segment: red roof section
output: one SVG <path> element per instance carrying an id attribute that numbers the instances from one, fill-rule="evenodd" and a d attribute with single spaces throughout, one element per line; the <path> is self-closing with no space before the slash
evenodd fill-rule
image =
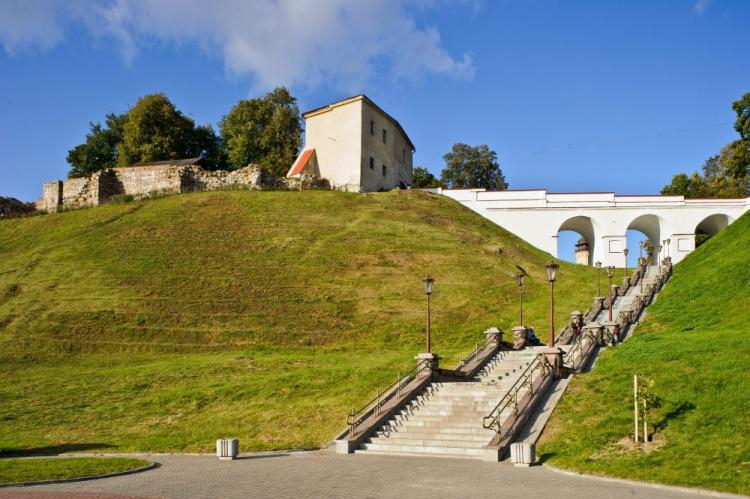
<path id="1" fill-rule="evenodd" d="M 301 154 L 297 158 L 287 174 L 287 178 L 301 173 L 309 161 L 313 154 L 315 150 L 314 148 L 303 150 Z"/>

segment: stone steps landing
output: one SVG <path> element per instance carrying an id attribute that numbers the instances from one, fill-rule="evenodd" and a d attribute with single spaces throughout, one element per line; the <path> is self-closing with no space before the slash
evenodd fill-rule
<path id="1" fill-rule="evenodd" d="M 460 382 L 434 382 L 419 396 L 395 415 L 354 452 L 356 453 L 480 459 L 486 452 L 485 448 L 495 435 L 494 431 L 483 428 L 483 419 L 509 390 L 538 354 L 532 350 L 501 352 L 476 379 Z M 508 409 L 500 416 L 509 417 L 513 410 Z"/>

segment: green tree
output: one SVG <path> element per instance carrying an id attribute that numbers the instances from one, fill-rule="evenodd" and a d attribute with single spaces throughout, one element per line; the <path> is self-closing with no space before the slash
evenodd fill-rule
<path id="1" fill-rule="evenodd" d="M 433 174 L 429 172 L 426 167 L 416 167 L 413 169 L 412 182 L 411 187 L 416 188 L 428 188 L 439 187 L 441 184 Z"/>
<path id="2" fill-rule="evenodd" d="M 228 162 L 231 168 L 239 168 L 251 163 L 260 164 L 268 174 L 279 177 L 284 175 L 292 164 L 302 143 L 301 136 L 302 128 L 300 115 L 296 100 L 285 87 L 278 87 L 261 98 L 242 100 L 237 103 L 221 121 L 219 126 L 222 139 L 227 149 Z"/>
<path id="3" fill-rule="evenodd" d="M 686 196 L 689 190 L 690 184 L 690 177 L 685 173 L 674 174 L 671 183 L 663 187 L 660 192 L 663 195 L 679 195 Z"/>
<path id="4" fill-rule="evenodd" d="M 205 125 L 196 127 L 191 137 L 191 142 L 188 148 L 192 157 L 202 156 L 205 161 L 205 169 L 212 170 L 225 169 L 227 166 L 227 155 L 222 141 L 210 125 Z"/>
<path id="5" fill-rule="evenodd" d="M 123 128 L 127 118 L 126 114 L 110 113 L 106 115 L 104 126 L 100 123 L 90 123 L 90 131 L 86 136 L 85 142 L 76 146 L 69 151 L 66 159 L 71 166 L 68 177 L 86 177 L 99 170 L 114 167 L 117 163 L 117 147 L 122 142 Z"/>
<path id="6" fill-rule="evenodd" d="M 739 100 L 733 102 L 732 107 L 737 116 L 734 126 L 735 129 L 739 134 L 742 140 L 750 141 L 750 92 L 743 95 Z"/>
<path id="7" fill-rule="evenodd" d="M 721 150 L 720 154 L 710 157 L 703 165 L 703 177 L 696 172 L 689 177 L 684 173 L 676 174 L 670 183 L 661 190 L 662 194 L 684 195 L 686 197 L 734 198 L 750 196 L 750 93 L 745 93 L 742 98 L 732 104 L 737 116 L 734 126 L 741 138 L 728 144 Z"/>
<path id="8" fill-rule="evenodd" d="M 198 141 L 196 141 L 195 124 L 192 119 L 182 114 L 163 93 L 156 93 L 141 97 L 129 111 L 127 120 L 123 128 L 122 142 L 118 145 L 118 165 L 125 166 L 140 162 L 148 162 L 172 159 L 180 159 L 199 156 L 202 151 L 198 149 Z"/>
<path id="9" fill-rule="evenodd" d="M 470 146 L 462 143 L 458 143 L 453 146 L 451 151 L 443 157 L 447 164 L 441 173 L 441 181 L 449 188 L 483 188 L 491 190 L 502 190 L 507 189 L 508 185 L 503 175 L 495 152 L 489 149 L 488 145 Z"/>

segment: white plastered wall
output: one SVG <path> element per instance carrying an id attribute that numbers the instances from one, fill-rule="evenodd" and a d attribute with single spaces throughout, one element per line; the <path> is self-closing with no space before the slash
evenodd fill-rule
<path id="1" fill-rule="evenodd" d="M 328 180 L 333 188 L 354 191 L 360 191 L 361 175 L 361 167 L 362 101 L 358 100 L 341 106 L 337 106 L 313 113 L 305 117 L 305 147 L 315 149 L 321 177 Z"/>
<path id="2" fill-rule="evenodd" d="M 513 233 L 541 250 L 557 255 L 557 234 L 560 229 L 576 230 L 587 239 L 591 247 L 590 262 L 601 261 L 603 265 L 624 266 L 625 258 L 622 251 L 626 246 L 628 229 L 642 231 L 656 245 L 669 238 L 671 243 L 656 258 L 669 255 L 676 264 L 694 249 L 695 233 L 698 226 L 707 231 L 717 231 L 738 218 L 750 208 L 750 199 L 720 200 L 687 200 L 680 196 L 617 196 L 613 193 L 570 193 L 560 194 L 548 193 L 544 190 L 506 191 L 460 190 L 434 189 L 430 191 L 448 196 Z"/>

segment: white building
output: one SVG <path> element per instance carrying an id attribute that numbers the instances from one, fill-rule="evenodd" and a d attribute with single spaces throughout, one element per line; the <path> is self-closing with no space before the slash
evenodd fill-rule
<path id="1" fill-rule="evenodd" d="M 305 125 L 305 146 L 286 177 L 313 176 L 327 180 L 332 188 L 356 192 L 368 192 L 410 187 L 412 179 L 414 145 L 397 120 L 381 109 L 365 95 L 357 95 L 304 113 Z"/>

